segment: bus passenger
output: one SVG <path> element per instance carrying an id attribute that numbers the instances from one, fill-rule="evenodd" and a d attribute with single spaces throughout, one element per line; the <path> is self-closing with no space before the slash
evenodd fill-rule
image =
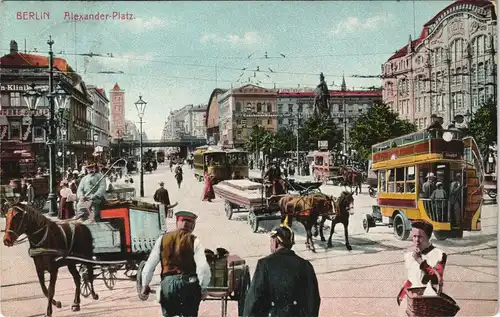
<path id="1" fill-rule="evenodd" d="M 433 173 L 428 173 L 426 178 L 427 178 L 426 182 L 424 183 L 422 187 L 421 198 L 430 198 L 430 197 L 434 190 L 434 183 L 435 177 Z"/>
<path id="2" fill-rule="evenodd" d="M 460 173 L 456 173 L 452 182 L 450 186 L 450 205 L 452 213 L 454 217 L 454 224 L 456 225 L 460 225 L 461 219 L 461 210 L 460 206 L 462 186 L 461 185 L 461 175 Z"/>

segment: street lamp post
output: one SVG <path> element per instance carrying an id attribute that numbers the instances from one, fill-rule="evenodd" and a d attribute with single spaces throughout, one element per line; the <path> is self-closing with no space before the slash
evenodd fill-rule
<path id="1" fill-rule="evenodd" d="M 93 137 L 93 154 L 96 154 L 96 143 L 97 143 L 99 139 L 99 135 L 98 134 L 94 134 Z"/>
<path id="2" fill-rule="evenodd" d="M 49 215 L 54 217 L 57 213 L 57 196 L 55 192 L 56 182 L 56 154 L 57 128 L 59 124 L 58 120 L 56 120 L 56 101 L 59 109 L 63 110 L 66 108 L 67 98 L 67 94 L 59 85 L 54 90 L 54 76 L 53 71 L 54 56 L 52 48 L 54 42 L 50 36 L 47 42 L 49 46 L 49 88 L 46 96 L 49 102 L 49 120 L 45 127 L 48 133 L 47 145 L 49 149 L 49 192 L 48 197 L 49 203 Z M 34 82 L 31 86 L 32 88 L 25 93 L 24 96 L 26 103 L 30 111 L 34 115 L 42 94 L 35 89 L 35 85 Z M 34 120 L 32 120 L 32 124 L 34 124 Z"/>
<path id="3" fill-rule="evenodd" d="M 139 99 L 135 104 L 138 114 L 140 121 L 140 162 L 141 166 L 140 167 L 140 197 L 144 197 L 144 170 L 143 165 L 144 167 L 143 160 L 143 129 L 142 131 L 143 118 L 147 102 L 146 102 L 142 100 L 142 96 L 139 96 Z"/>

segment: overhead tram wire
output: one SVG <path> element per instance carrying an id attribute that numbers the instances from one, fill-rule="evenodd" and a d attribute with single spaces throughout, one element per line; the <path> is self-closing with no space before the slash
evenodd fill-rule
<path id="1" fill-rule="evenodd" d="M 77 53 L 76 55 L 81 56 L 85 56 L 103 58 L 114 58 L 131 61 L 140 61 L 156 63 L 173 65 L 177 66 L 196 67 L 209 68 L 213 69 L 214 65 L 191 64 L 171 62 L 171 61 L 158 60 L 141 58 L 120 57 L 115 55 L 110 57 L 108 54 L 100 54 L 89 52 L 91 53 Z M 286 72 L 288 71 L 273 71 L 273 73 L 278 74 L 295 75 L 318 76 L 318 73 Z M 242 71 L 242 68 L 230 67 L 218 66 L 218 70 L 219 69 L 238 71 Z M 330 77 L 342 78 L 345 75 L 341 74 L 325 74 L 325 76 Z M 76 54 L 73 53 L 58 54 L 64 56 L 72 56 Z M 262 73 L 266 71 L 256 69 L 251 71 Z M 344 56 L 358 56 L 353 54 L 347 54 Z M 10 50 L 0 49 L 3 51 L 9 51 Z M 345 77 L 353 77 L 348 75 Z M 36 52 L 39 53 L 45 53 L 43 52 Z M 369 55 L 374 55 L 372 54 L 366 54 Z"/>

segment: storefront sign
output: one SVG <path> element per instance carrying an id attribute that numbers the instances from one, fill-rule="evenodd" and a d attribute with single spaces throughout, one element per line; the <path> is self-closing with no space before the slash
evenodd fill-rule
<path id="1" fill-rule="evenodd" d="M 31 89 L 31 86 L 26 84 L 25 85 L 13 84 L 10 84 L 6 85 L 1 85 L 0 87 L 0 91 L 26 91 Z M 46 85 L 42 85 L 40 86 L 36 86 L 36 89 L 39 90 L 45 91 L 48 90 L 49 87 Z"/>
<path id="2" fill-rule="evenodd" d="M 314 92 L 314 88 L 309 88 L 306 87 L 302 88 L 285 88 L 279 89 L 279 92 L 282 93 L 299 93 L 310 92 Z"/>
<path id="3" fill-rule="evenodd" d="M 22 109 L 16 108 L 6 108 L 0 110 L 0 116 L 15 116 L 19 117 L 30 116 L 32 115 L 32 111 L 26 108 Z M 49 114 L 49 109 L 37 109 L 35 113 L 35 116 L 48 116 Z"/>

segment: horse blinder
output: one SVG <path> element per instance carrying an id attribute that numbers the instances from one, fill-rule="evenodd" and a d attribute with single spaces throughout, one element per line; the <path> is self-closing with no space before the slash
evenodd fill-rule
<path id="1" fill-rule="evenodd" d="M 4 239 L 4 245 L 9 246 L 13 246 L 15 242 L 23 232 L 19 233 L 24 229 L 23 225 L 25 225 L 24 220 L 25 215 L 26 211 L 16 206 L 11 206 L 8 211 L 6 215 L 6 225 Z M 19 214 L 22 215 L 21 219 L 17 225 L 13 227 L 14 221 Z M 13 233 L 15 236 L 13 239 L 11 236 Z"/>

